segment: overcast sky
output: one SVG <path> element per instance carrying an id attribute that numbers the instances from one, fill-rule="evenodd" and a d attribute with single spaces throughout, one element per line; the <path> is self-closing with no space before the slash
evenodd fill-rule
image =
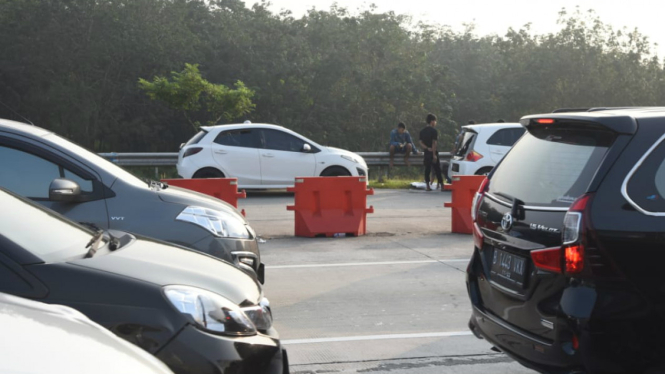
<path id="1" fill-rule="evenodd" d="M 463 24 L 473 22 L 479 35 L 492 34 L 504 35 L 509 27 L 518 28 L 527 23 L 532 23 L 532 31 L 539 33 L 555 32 L 561 27 L 556 24 L 559 11 L 564 7 L 571 12 L 578 6 L 583 10 L 593 9 L 604 23 L 610 24 L 616 29 L 626 26 L 630 29 L 637 28 L 653 42 L 658 43 L 658 54 L 662 59 L 665 55 L 665 0 L 506 0 L 502 1 L 486 0 L 378 0 L 371 1 L 356 0 L 271 0 L 273 10 L 287 9 L 292 11 L 297 18 L 313 7 L 320 10 L 326 10 L 335 2 L 351 11 L 367 9 L 369 4 L 374 3 L 380 12 L 391 11 L 401 14 L 409 14 L 417 21 L 447 25 L 458 31 L 463 29 Z M 254 1 L 246 0 L 246 4 L 251 5 Z"/>

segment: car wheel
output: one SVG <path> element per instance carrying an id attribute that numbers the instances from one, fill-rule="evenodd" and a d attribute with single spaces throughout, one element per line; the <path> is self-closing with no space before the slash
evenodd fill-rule
<path id="1" fill-rule="evenodd" d="M 217 178 L 224 178 L 225 176 L 222 172 L 216 169 L 212 168 L 205 168 L 198 170 L 193 176 L 194 179 Z"/>
<path id="2" fill-rule="evenodd" d="M 491 167 L 485 167 L 483 168 L 482 168 L 477 171 L 476 171 L 475 175 L 487 175 L 491 172 L 493 168 Z"/>
<path id="3" fill-rule="evenodd" d="M 321 174 L 322 177 L 326 177 L 345 176 L 351 176 L 351 173 L 346 169 L 342 167 L 337 166 L 333 166 L 324 170 Z"/>

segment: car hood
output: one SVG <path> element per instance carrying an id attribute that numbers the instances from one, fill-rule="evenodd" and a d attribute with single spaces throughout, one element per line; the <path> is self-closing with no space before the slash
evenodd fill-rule
<path id="1" fill-rule="evenodd" d="M 351 157 L 359 161 L 360 163 L 361 164 L 366 165 L 365 159 L 356 153 L 346 150 L 334 147 L 324 147 L 332 154 L 336 154 L 341 156 L 343 155 Z"/>
<path id="2" fill-rule="evenodd" d="M 235 217 L 247 225 L 246 219 L 231 205 L 219 199 L 201 193 L 186 189 L 173 186 L 169 186 L 168 188 L 157 191 L 157 193 L 160 199 L 166 202 L 184 205 L 187 206 L 198 206 L 227 213 Z"/>
<path id="3" fill-rule="evenodd" d="M 91 373 L 108 374 L 121 372 L 127 373 L 165 374 L 172 373 L 166 366 L 148 353 L 117 337 L 109 331 L 93 322 L 76 310 L 63 306 L 40 303 L 0 293 L 0 324 L 2 328 L 3 338 L 0 342 L 0 349 L 3 358 L 0 362 L 0 373 L 21 373 L 28 374 L 49 373 L 86 374 Z"/>
<path id="4" fill-rule="evenodd" d="M 99 254 L 92 258 L 70 261 L 71 264 L 108 272 L 152 283 L 160 286 L 173 285 L 183 285 L 201 288 L 218 294 L 237 304 L 248 302 L 256 305 L 261 298 L 262 292 L 259 284 L 251 277 L 242 271 L 227 263 L 208 255 L 185 248 L 147 239 L 138 239 L 115 251 L 105 255 Z"/>

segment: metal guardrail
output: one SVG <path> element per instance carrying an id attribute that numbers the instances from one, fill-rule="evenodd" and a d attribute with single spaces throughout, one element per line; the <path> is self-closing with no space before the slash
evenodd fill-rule
<path id="1" fill-rule="evenodd" d="M 178 153 L 100 153 L 99 155 L 104 158 L 121 166 L 175 166 L 178 159 Z M 388 152 L 357 152 L 357 154 L 364 158 L 368 166 L 385 166 L 389 165 L 390 156 Z M 422 164 L 423 160 L 423 152 L 410 155 L 409 160 L 412 165 L 417 165 Z M 449 160 L 451 157 L 451 152 L 439 152 L 440 160 Z M 395 154 L 395 165 L 404 165 L 403 155 Z"/>

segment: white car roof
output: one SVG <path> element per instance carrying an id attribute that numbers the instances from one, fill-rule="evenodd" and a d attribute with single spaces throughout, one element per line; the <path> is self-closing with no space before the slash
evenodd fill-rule
<path id="1" fill-rule="evenodd" d="M 228 130 L 241 129 L 250 127 L 255 128 L 261 128 L 276 129 L 293 131 L 281 126 L 272 124 L 256 123 L 244 123 L 242 124 L 232 124 L 209 126 L 201 126 L 201 129 L 207 131 L 219 130 L 221 129 Z"/>
<path id="2" fill-rule="evenodd" d="M 496 130 L 506 128 L 519 128 L 523 126 L 519 123 L 489 123 L 485 124 L 481 124 L 465 125 L 461 127 L 465 129 L 470 129 L 474 131 L 479 132 L 487 130 Z"/>

